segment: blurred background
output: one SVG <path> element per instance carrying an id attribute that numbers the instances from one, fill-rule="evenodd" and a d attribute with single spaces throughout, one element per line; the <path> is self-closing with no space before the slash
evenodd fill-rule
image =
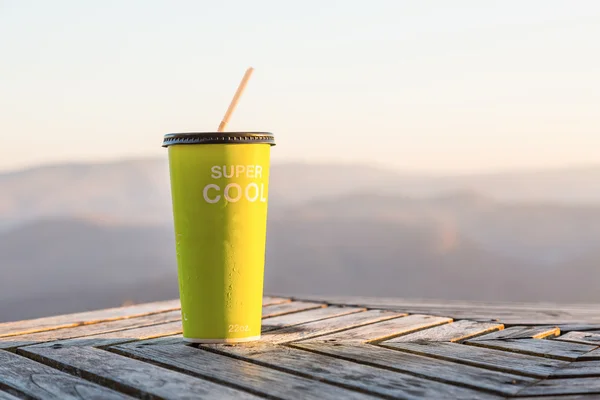
<path id="1" fill-rule="evenodd" d="M 160 147 L 163 133 L 215 130 L 246 67 L 254 66 L 255 72 L 228 129 L 270 131 L 276 134 L 271 181 L 265 290 L 270 293 L 350 295 L 500 301 L 600 302 L 600 156 L 600 2 L 591 0 L 415 1 L 388 0 L 222 1 L 138 1 L 0 0 L 0 322 L 178 297 L 166 151 Z"/>

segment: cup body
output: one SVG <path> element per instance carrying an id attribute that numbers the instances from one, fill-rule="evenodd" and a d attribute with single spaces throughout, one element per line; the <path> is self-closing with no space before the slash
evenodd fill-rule
<path id="1" fill-rule="evenodd" d="M 205 343 L 240 342 L 260 339 L 263 290 L 271 143 L 253 142 L 178 144 L 169 144 L 168 149 L 180 296 L 184 339 L 192 342 Z"/>

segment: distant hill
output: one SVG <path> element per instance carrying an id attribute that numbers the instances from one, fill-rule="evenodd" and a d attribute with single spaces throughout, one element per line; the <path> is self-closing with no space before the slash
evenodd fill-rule
<path id="1" fill-rule="evenodd" d="M 285 206 L 269 216 L 266 291 L 338 295 L 363 295 L 477 300 L 599 302 L 600 256 L 597 240 L 600 235 L 600 207 L 536 204 L 508 205 L 471 192 L 451 192 L 439 197 L 422 198 L 394 195 L 352 194 Z M 144 224 L 124 223 L 87 218 L 56 218 L 27 223 L 0 234 L 0 321 L 113 306 L 129 301 L 148 301 L 176 297 L 177 290 L 172 223 Z"/>
<path id="2" fill-rule="evenodd" d="M 121 222 L 128 221 L 135 224 L 162 224 L 172 221 L 167 159 L 147 159 L 95 164 L 71 164 L 44 166 L 21 171 L 0 173 L 0 232 L 17 224 L 42 218 L 67 217 L 82 217 Z M 466 191 L 498 200 L 517 202 L 580 204 L 600 204 L 600 167 L 529 172 L 445 177 L 404 174 L 391 170 L 360 165 L 296 164 L 275 164 L 272 168 L 270 191 L 270 211 L 276 213 L 284 207 L 319 199 L 324 199 L 356 193 L 368 193 L 372 195 L 401 195 L 411 197 L 438 196 L 444 193 Z"/>
<path id="3" fill-rule="evenodd" d="M 600 277 L 600 248 L 596 245 L 600 234 L 600 207 L 537 205 L 503 205 L 464 192 L 438 198 L 416 200 L 409 198 L 365 196 L 351 196 L 304 205 L 271 222 L 269 241 L 269 285 L 293 292 L 295 286 L 321 294 L 337 291 L 353 295 L 361 295 L 475 300 L 600 302 L 600 293 L 593 282 Z"/>
<path id="4" fill-rule="evenodd" d="M 11 173 L 0 174 L 0 225 L 3 221 L 33 221 L 39 218 L 68 217 L 80 216 L 132 221 L 138 223 L 166 222 L 171 220 L 168 173 L 167 164 L 161 160 L 136 160 L 101 164 L 72 164 L 45 166 Z"/>
<path id="5" fill-rule="evenodd" d="M 266 287 L 268 291 L 338 295 L 410 296 L 476 300 L 503 300 L 600 301 L 597 285 L 600 275 L 600 167 L 466 176 L 423 176 L 358 165 L 275 164 L 272 169 L 270 195 Z M 168 170 L 165 158 L 96 164 L 49 165 L 0 175 L 0 321 L 120 305 L 126 301 L 146 301 L 177 297 L 177 287 Z"/>
<path id="6" fill-rule="evenodd" d="M 116 306 L 127 300 L 142 300 L 148 287 L 167 276 L 171 278 L 170 284 L 172 288 L 168 293 L 177 296 L 177 286 L 174 277 L 174 242 L 171 230 L 163 227 L 100 225 L 91 221 L 68 219 L 41 221 L 24 225 L 0 235 L 0 320 L 17 317 L 26 318 L 90 308 Z M 157 292 L 152 296 L 160 296 L 166 292 Z M 168 287 L 169 279 L 162 283 Z M 152 300 L 146 295 L 145 300 Z"/>

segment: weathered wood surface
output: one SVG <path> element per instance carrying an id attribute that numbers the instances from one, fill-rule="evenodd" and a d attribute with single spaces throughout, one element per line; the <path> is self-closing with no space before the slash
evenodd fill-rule
<path id="1" fill-rule="evenodd" d="M 79 399 L 126 399 L 131 397 L 124 394 L 71 375 L 45 365 L 5 351 L 0 351 L 0 389 L 9 388 L 21 394 L 32 398 L 66 400 Z"/>
<path id="2" fill-rule="evenodd" d="M 294 399 L 298 398 L 309 399 L 368 399 L 372 397 L 360 393 L 280 371 L 276 369 L 269 368 L 189 346 L 176 345 L 158 346 L 134 345 L 119 345 L 114 349 L 121 353 L 158 364 L 166 366 L 198 376 L 225 383 L 257 393 L 283 399 Z M 295 392 L 289 391 L 292 386 Z"/>
<path id="3" fill-rule="evenodd" d="M 4 392 L 0 390 L 0 400 L 18 400 L 20 399 L 6 392 Z"/>
<path id="4" fill-rule="evenodd" d="M 596 349 L 589 352 L 580 356 L 580 357 L 577 359 L 582 361 L 589 360 L 600 360 L 600 348 L 596 348 Z"/>
<path id="5" fill-rule="evenodd" d="M 587 344 L 600 346 L 600 333 L 571 331 L 563 335 L 555 340 L 566 341 L 576 343 Z"/>
<path id="6" fill-rule="evenodd" d="M 422 315 L 417 315 L 405 316 L 399 315 L 399 317 L 355 328 L 349 329 L 339 332 L 322 336 L 306 340 L 313 341 L 325 341 L 331 343 L 337 342 L 350 343 L 363 343 L 384 340 L 390 337 L 451 322 L 450 318 Z"/>
<path id="7" fill-rule="evenodd" d="M 515 326 L 509 328 L 477 337 L 477 338 L 472 339 L 476 341 L 492 340 L 515 339 L 527 339 L 532 338 L 539 339 L 553 337 L 560 335 L 560 329 L 554 326 L 546 327 L 543 326 L 539 327 L 519 326 Z"/>
<path id="8" fill-rule="evenodd" d="M 265 342 L 277 343 L 278 344 L 306 339 L 360 326 L 398 317 L 402 315 L 393 312 L 378 310 L 369 310 L 362 312 L 349 314 L 337 317 L 300 324 L 272 331 L 267 332 L 262 336 L 261 340 Z"/>
<path id="9" fill-rule="evenodd" d="M 599 377 L 600 380 L 600 360 L 595 360 L 593 361 L 581 361 L 569 363 L 567 366 L 557 370 L 552 374 L 553 378 L 583 377 Z"/>
<path id="10" fill-rule="evenodd" d="M 171 301 L 158 302 L 115 308 L 57 316 L 5 323 L 0 323 L 0 338 L 12 335 L 19 335 L 56 329 L 79 326 L 89 324 L 142 316 L 155 313 L 178 310 L 180 309 L 180 300 L 169 300 Z M 288 298 L 274 297 L 267 296 L 263 298 L 263 306 L 285 303 L 292 301 Z"/>
<path id="11" fill-rule="evenodd" d="M 518 397 L 519 400 L 596 400 L 599 398 L 598 395 L 593 395 L 595 394 L 589 395 L 584 394 L 582 395 L 560 395 L 540 396 L 528 397 L 530 396 L 522 397 Z"/>
<path id="12" fill-rule="evenodd" d="M 564 367 L 569 364 L 563 361 L 546 359 L 523 354 L 513 354 L 498 350 L 445 342 L 413 343 L 395 343 L 385 342 L 383 345 L 392 349 L 399 350 L 421 355 L 462 363 L 469 365 L 524 375 L 539 378 L 544 378 L 549 376 L 558 368 Z"/>
<path id="13" fill-rule="evenodd" d="M 315 399 L 331 398 L 366 399 L 429 399 L 546 398 L 575 399 L 600 398 L 600 331 L 600 307 L 595 305 L 572 306 L 421 301 L 396 299 L 326 298 L 318 297 L 292 298 L 279 296 L 263 298 L 263 336 L 260 342 L 236 345 L 191 345 L 182 340 L 179 301 L 161 302 L 61 316 L 0 324 L 0 400 L 17 398 L 54 399 L 100 399 L 135 398 L 158 399 L 222 398 Z"/>
<path id="14" fill-rule="evenodd" d="M 27 348 L 18 351 L 33 359 L 47 364 L 82 376 L 89 380 L 137 397 L 152 395 L 164 398 L 185 399 L 192 394 L 200 398 L 225 399 L 247 399 L 256 398 L 253 395 L 205 380 L 195 379 L 186 375 L 106 351 L 97 349 L 87 348 L 66 347 L 64 348 Z"/>
<path id="15" fill-rule="evenodd" d="M 300 374 L 305 376 L 319 378 L 325 381 L 363 390 L 375 394 L 397 398 L 415 399 L 422 398 L 443 398 L 480 399 L 497 398 L 497 396 L 484 392 L 451 385 L 422 378 L 409 374 L 392 371 L 294 348 L 266 343 L 253 344 L 255 345 L 237 346 L 216 345 L 204 346 L 218 352 L 249 360 L 262 365 Z"/>
<path id="16" fill-rule="evenodd" d="M 573 323 L 571 324 L 559 324 L 556 326 L 560 329 L 561 333 L 567 333 L 573 331 L 586 331 L 600 333 L 600 324 L 588 323 Z"/>
<path id="17" fill-rule="evenodd" d="M 572 378 L 570 379 L 550 379 L 539 382 L 523 390 L 518 394 L 521 396 L 537 396 L 550 395 L 573 394 L 591 394 L 600 395 L 600 379 L 596 378 Z"/>
<path id="18" fill-rule="evenodd" d="M 67 347 L 71 346 L 82 347 L 103 347 L 135 341 L 144 340 L 169 336 L 177 335 L 182 333 L 182 326 L 181 321 L 173 322 L 125 330 L 82 337 L 70 339 L 53 341 L 32 345 L 28 347 Z"/>
<path id="19" fill-rule="evenodd" d="M 262 312 L 262 317 L 265 318 L 278 316 L 296 312 L 325 307 L 326 305 L 323 303 L 307 302 L 295 301 L 293 302 L 286 302 L 278 304 L 264 306 Z"/>
<path id="20" fill-rule="evenodd" d="M 176 312 L 179 317 L 176 322 L 164 323 L 157 322 L 146 326 L 140 323 L 138 328 L 124 328 L 118 331 L 111 330 L 110 332 L 97 334 L 91 334 L 95 331 L 100 331 L 100 329 L 87 330 L 84 336 L 70 339 L 58 339 L 58 337 L 70 337 L 61 332 L 69 330 L 67 329 L 48 332 L 49 336 L 55 340 L 49 341 L 35 346 L 49 347 L 58 345 L 65 346 L 94 347 L 105 347 L 127 342 L 180 334 L 182 330 L 179 312 Z M 317 308 L 322 308 L 323 304 L 311 303 L 293 304 L 299 302 L 285 302 L 267 306 L 262 309 L 267 311 L 262 318 L 269 318 L 274 313 L 279 316 L 283 316 L 287 313 L 293 313 L 302 310 Z M 159 318 L 161 314 L 157 314 L 150 317 Z M 128 327 L 130 320 L 123 320 Z M 6 340 L 7 347 L 12 341 Z M 20 336 L 16 338 L 22 338 L 26 336 Z M 274 308 L 276 312 L 271 312 Z M 96 325 L 90 325 L 91 328 Z M 18 341 L 15 337 L 14 341 Z"/>
<path id="21" fill-rule="evenodd" d="M 522 303 L 504 303 L 427 300 L 422 299 L 416 300 L 393 298 L 330 296 L 303 296 L 291 296 L 295 299 L 307 301 L 320 301 L 335 305 L 347 305 L 381 309 L 387 309 L 402 312 L 441 315 L 457 319 L 468 319 L 482 321 L 497 321 L 504 324 L 515 325 L 600 324 L 600 304 L 576 304 Z"/>
<path id="22" fill-rule="evenodd" d="M 48 331 L 22 335 L 5 337 L 0 342 L 0 349 L 8 349 L 46 342 L 89 336 L 97 334 L 122 331 L 127 329 L 167 323 L 177 321 L 181 319 L 180 310 L 175 311 L 152 314 L 144 316 L 86 325 L 78 327 L 62 329 L 56 329 Z"/>
<path id="23" fill-rule="evenodd" d="M 422 330 L 414 333 L 399 336 L 393 339 L 389 340 L 389 342 L 456 342 L 494 331 L 500 330 L 505 327 L 501 324 L 490 322 L 480 322 L 465 320 L 458 321 L 438 326 L 434 328 Z"/>
<path id="24" fill-rule="evenodd" d="M 536 379 L 503 372 L 485 369 L 413 354 L 392 350 L 371 345 L 346 345 L 319 343 L 296 343 L 294 347 L 369 365 L 411 374 L 425 378 L 447 383 L 483 390 L 487 390 L 498 394 L 509 395 L 515 394 L 520 390 L 537 381 Z"/>
<path id="25" fill-rule="evenodd" d="M 584 356 L 597 347 L 583 344 L 563 342 L 554 340 L 524 339 L 506 339 L 504 340 L 492 340 L 467 342 L 468 344 L 495 349 L 536 356 L 545 357 L 569 361 L 575 361 L 580 357 Z"/>
<path id="26" fill-rule="evenodd" d="M 163 302 L 150 303 L 139 305 L 73 314 L 5 323 L 0 324 L 0 338 L 12 335 L 19 335 L 50 330 L 84 325 L 127 318 L 137 317 L 150 314 L 176 310 L 180 309 L 180 304 L 179 300 L 175 300 Z"/>
<path id="27" fill-rule="evenodd" d="M 365 308 L 349 307 L 341 307 L 333 306 L 331 307 L 314 309 L 312 310 L 294 313 L 268 318 L 263 322 L 262 331 L 265 332 L 272 330 L 278 329 L 333 317 L 365 311 Z"/>
<path id="28" fill-rule="evenodd" d="M 263 299 L 262 303 L 263 307 L 268 306 L 274 305 L 291 302 L 292 300 L 289 298 L 285 297 L 281 297 L 265 296 Z"/>

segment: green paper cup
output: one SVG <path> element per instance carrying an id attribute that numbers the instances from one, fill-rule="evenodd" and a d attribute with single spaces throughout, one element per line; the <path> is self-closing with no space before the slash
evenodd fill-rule
<path id="1" fill-rule="evenodd" d="M 229 133 L 211 132 L 207 133 L 181 133 L 164 135 L 163 147 L 168 148 L 180 295 L 184 338 L 190 342 L 203 343 L 219 343 L 251 341 L 260 339 L 261 326 L 270 154 L 270 149 L 274 144 L 274 136 L 269 133 Z"/>

